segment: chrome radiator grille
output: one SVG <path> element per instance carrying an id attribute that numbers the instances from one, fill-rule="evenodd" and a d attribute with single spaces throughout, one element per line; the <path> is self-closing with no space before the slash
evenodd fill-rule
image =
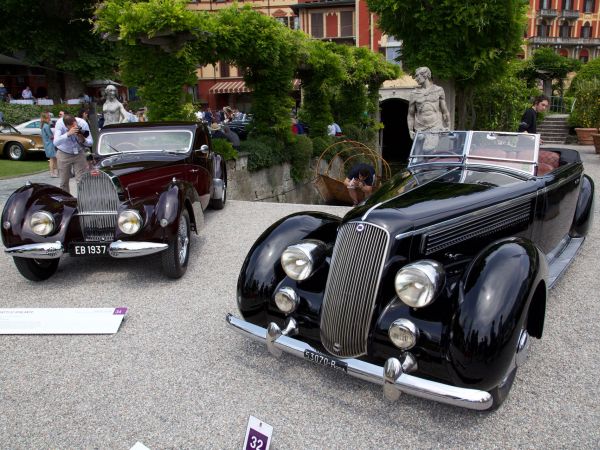
<path id="1" fill-rule="evenodd" d="M 323 345 L 332 354 L 343 357 L 355 357 L 366 353 L 369 328 L 375 305 L 377 291 L 388 246 L 389 236 L 387 232 L 380 228 L 369 224 L 352 222 L 344 225 L 340 228 L 333 252 L 330 269 L 321 314 L 320 334 Z"/>
<path id="2" fill-rule="evenodd" d="M 86 241 L 110 241 L 114 240 L 114 233 L 117 221 L 117 213 L 119 202 L 117 191 L 112 181 L 108 175 L 102 172 L 95 172 L 93 176 L 91 173 L 84 174 L 78 186 L 77 192 L 78 210 L 80 225 Z"/>

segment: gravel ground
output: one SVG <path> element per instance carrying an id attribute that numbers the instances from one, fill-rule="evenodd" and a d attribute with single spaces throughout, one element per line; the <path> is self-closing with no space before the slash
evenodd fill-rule
<path id="1" fill-rule="evenodd" d="M 594 225 L 577 259 L 549 295 L 544 338 L 533 343 L 527 364 L 519 370 L 510 397 L 498 411 L 487 414 L 467 411 L 403 395 L 395 404 L 384 400 L 381 388 L 305 362 L 288 355 L 275 360 L 264 347 L 233 332 L 225 324 L 225 314 L 236 311 L 236 281 L 245 254 L 262 231 L 274 221 L 292 212 L 311 209 L 342 215 L 347 208 L 232 201 L 221 211 L 207 211 L 204 231 L 192 240 L 191 264 L 184 278 L 174 282 L 163 278 L 158 257 L 127 260 L 63 258 L 57 274 L 45 283 L 31 283 L 20 276 L 9 257 L 0 257 L 2 307 L 129 307 L 129 312 L 118 333 L 111 336 L 1 336 L 0 355 L 0 449 L 74 449 L 91 448 L 130 449 L 138 440 L 152 449 L 181 448 L 241 448 L 249 414 L 274 426 L 272 449 L 337 448 L 600 448 L 600 385 L 598 381 L 600 345 L 600 280 L 596 270 L 599 251 L 598 208 Z M 600 157 L 589 147 L 578 147 L 592 177 L 600 181 Z M 0 182 L 1 204 L 23 179 Z M 53 181 L 44 174 L 31 177 L 33 181 Z"/>

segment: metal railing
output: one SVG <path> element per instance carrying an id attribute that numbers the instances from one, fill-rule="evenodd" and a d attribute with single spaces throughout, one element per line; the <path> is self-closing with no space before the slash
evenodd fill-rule
<path id="1" fill-rule="evenodd" d="M 549 112 L 564 114 L 569 114 L 572 112 L 575 101 L 575 98 L 556 96 L 552 96 L 550 99 Z"/>

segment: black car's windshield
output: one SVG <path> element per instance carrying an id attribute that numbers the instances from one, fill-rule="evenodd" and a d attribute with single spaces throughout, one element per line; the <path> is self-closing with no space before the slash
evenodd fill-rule
<path id="1" fill-rule="evenodd" d="M 119 153 L 144 152 L 155 152 L 186 153 L 191 149 L 193 136 L 192 132 L 188 130 L 138 130 L 134 131 L 119 131 L 103 133 L 100 137 L 98 144 L 97 151 L 99 155 L 109 155 Z"/>
<path id="2" fill-rule="evenodd" d="M 539 149 L 539 135 L 523 133 L 516 133 L 481 131 L 449 131 L 445 132 L 420 132 L 416 135 L 409 159 L 409 168 L 425 164 L 464 166 L 482 166 L 500 168 L 533 175 L 535 171 Z"/>

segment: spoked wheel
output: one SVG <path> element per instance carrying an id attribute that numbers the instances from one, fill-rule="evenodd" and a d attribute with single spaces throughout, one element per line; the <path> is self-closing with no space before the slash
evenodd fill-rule
<path id="1" fill-rule="evenodd" d="M 501 383 L 489 392 L 494 400 L 490 410 L 496 410 L 505 400 L 508 396 L 515 379 L 518 367 L 522 365 L 526 360 L 529 348 L 529 335 L 525 326 L 521 331 L 518 342 L 513 364 L 504 378 Z"/>
<path id="2" fill-rule="evenodd" d="M 7 154 L 10 159 L 15 161 L 24 160 L 25 158 L 25 151 L 22 145 L 18 143 L 14 142 L 8 145 Z"/>
<path id="3" fill-rule="evenodd" d="M 32 281 L 42 281 L 51 277 L 57 270 L 59 262 L 59 258 L 49 259 L 37 259 L 17 257 L 13 257 L 16 266 L 22 276 Z"/>
<path id="4" fill-rule="evenodd" d="M 186 271 L 189 259 L 190 237 L 190 220 L 187 210 L 183 210 L 179 220 L 177 233 L 171 241 L 167 250 L 162 252 L 162 265 L 164 273 L 167 277 L 177 279 L 184 275 Z"/>

